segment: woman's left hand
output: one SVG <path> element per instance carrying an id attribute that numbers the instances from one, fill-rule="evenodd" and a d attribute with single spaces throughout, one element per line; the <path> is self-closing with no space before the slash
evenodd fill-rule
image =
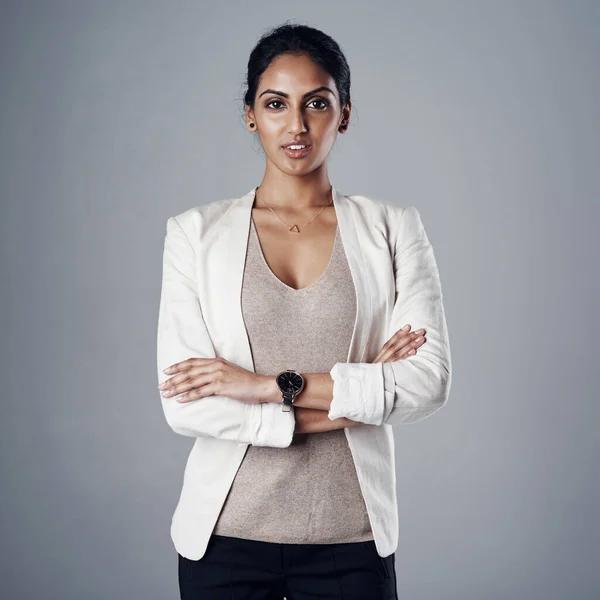
<path id="1" fill-rule="evenodd" d="M 158 386 L 164 398 L 174 398 L 178 402 L 187 402 L 199 399 L 212 395 L 222 395 L 248 403 L 256 403 L 265 402 L 269 391 L 269 383 L 272 378 L 248 370 L 236 365 L 221 357 L 215 358 L 191 358 L 173 365 L 164 371 L 168 374 L 175 375 Z"/>

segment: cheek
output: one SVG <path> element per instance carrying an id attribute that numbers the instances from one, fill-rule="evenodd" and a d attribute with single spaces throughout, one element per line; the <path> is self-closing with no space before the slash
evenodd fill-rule
<path id="1" fill-rule="evenodd" d="M 286 135 L 285 127 L 283 125 L 274 123 L 271 121 L 262 125 L 259 131 L 259 136 L 263 145 L 264 146 L 274 150 L 280 148 L 280 142 Z"/>
<path id="2" fill-rule="evenodd" d="M 328 154 L 332 148 L 335 142 L 337 137 L 335 128 L 331 129 L 328 128 L 327 130 L 322 132 L 322 134 L 319 139 L 317 151 L 319 155 L 324 154 Z"/>
<path id="3" fill-rule="evenodd" d="M 268 132 L 275 133 L 279 133 L 286 128 L 286 123 L 283 115 L 267 114 L 263 114 L 259 120 L 260 126 L 263 131 Z"/>

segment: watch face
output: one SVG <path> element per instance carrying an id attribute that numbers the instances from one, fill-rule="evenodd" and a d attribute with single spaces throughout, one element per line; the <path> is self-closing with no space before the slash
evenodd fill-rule
<path id="1" fill-rule="evenodd" d="M 303 388 L 304 380 L 297 372 L 284 371 L 278 375 L 277 379 L 277 383 L 280 389 L 284 393 L 297 393 Z"/>

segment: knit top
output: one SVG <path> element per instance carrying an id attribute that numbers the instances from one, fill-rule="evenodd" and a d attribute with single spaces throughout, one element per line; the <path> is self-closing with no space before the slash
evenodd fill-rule
<path id="1" fill-rule="evenodd" d="M 358 542 L 374 539 L 351 452 L 343 429 L 319 433 L 294 434 L 291 446 L 284 448 L 249 445 L 222 508 L 213 534 L 280 543 L 316 544 Z M 293 369 L 301 373 L 329 372 L 336 362 L 346 362 L 356 316 L 356 295 L 338 226 L 332 254 L 325 270 L 317 280 L 305 288 L 295 289 L 281 281 L 272 271 L 265 259 L 254 223 L 251 219 L 242 287 L 242 310 L 256 373 L 272 376 L 285 369 Z"/>

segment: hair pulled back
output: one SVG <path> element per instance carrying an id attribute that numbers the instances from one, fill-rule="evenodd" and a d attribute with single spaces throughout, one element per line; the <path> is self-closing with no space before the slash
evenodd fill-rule
<path id="1" fill-rule="evenodd" d="M 329 74 L 334 79 L 339 94 L 340 104 L 343 108 L 350 100 L 350 69 L 345 56 L 337 42 L 328 35 L 318 29 L 302 24 L 291 24 L 287 22 L 274 28 L 263 34 L 252 51 L 249 58 L 245 83 L 246 87 L 244 98 L 244 103 L 253 109 L 259 82 L 261 76 L 275 58 L 284 54 L 305 54 Z"/>

